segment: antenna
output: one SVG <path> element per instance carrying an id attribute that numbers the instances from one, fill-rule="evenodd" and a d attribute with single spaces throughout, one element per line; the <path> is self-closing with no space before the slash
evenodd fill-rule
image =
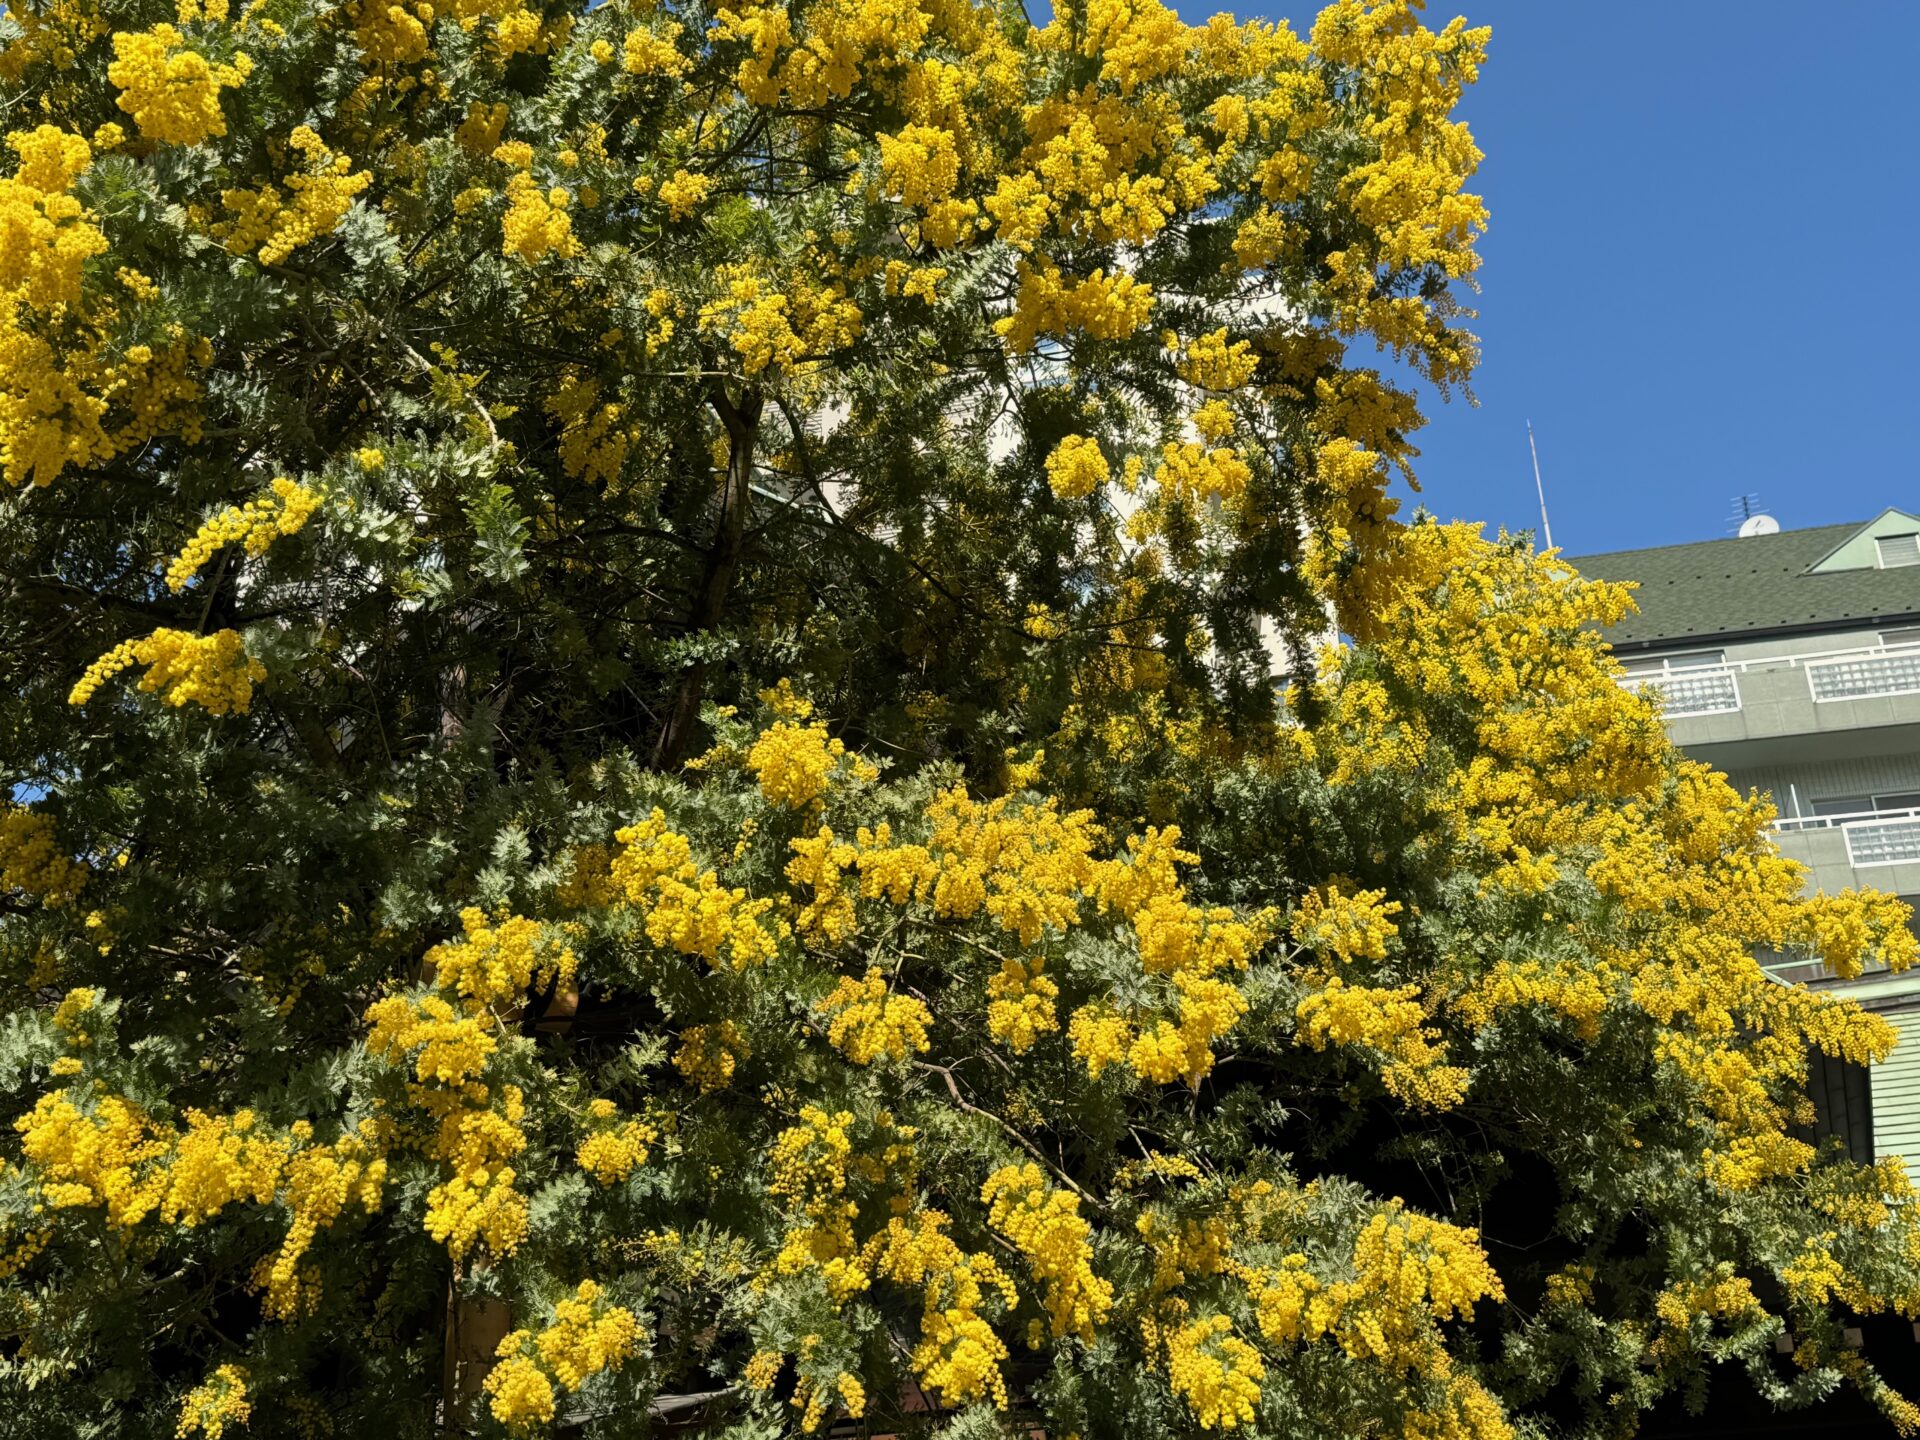
<path id="1" fill-rule="evenodd" d="M 1543 531 L 1547 549 L 1553 549 L 1553 543 L 1538 459 L 1537 449 L 1531 424 L 1528 419 L 1527 428 L 1537 494 L 1540 507 Z"/>
<path id="2" fill-rule="evenodd" d="M 1732 502 L 1734 510 L 1727 519 L 1738 537 L 1743 538 L 1778 533 L 1780 527 L 1776 519 L 1764 511 L 1758 495 L 1750 493 L 1735 497 Z"/>

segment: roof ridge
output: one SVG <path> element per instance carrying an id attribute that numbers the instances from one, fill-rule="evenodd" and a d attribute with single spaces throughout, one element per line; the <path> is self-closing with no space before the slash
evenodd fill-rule
<path id="1" fill-rule="evenodd" d="M 1773 549 L 1781 543 L 1829 532 L 1855 533 L 1874 522 L 1870 519 L 1856 522 L 1838 522 L 1828 525 L 1804 527 L 1748 537 L 1730 536 L 1658 546 L 1639 547 L 1575 555 L 1562 555 L 1569 563 L 1577 565 L 1582 561 L 1610 559 L 1619 556 L 1661 554 L 1674 551 L 1697 550 L 1724 544 L 1762 545 Z"/>

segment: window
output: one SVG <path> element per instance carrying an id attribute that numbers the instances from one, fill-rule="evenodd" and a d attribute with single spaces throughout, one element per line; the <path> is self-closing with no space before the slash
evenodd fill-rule
<path id="1" fill-rule="evenodd" d="M 1810 802 L 1810 809 L 1813 816 L 1833 817 L 1863 815 L 1873 813 L 1900 812 L 1920 808 L 1920 791 L 1912 792 L 1894 792 L 1815 799 Z"/>
<path id="2" fill-rule="evenodd" d="M 1891 568 L 1920 565 L 1920 532 L 1908 534 L 1876 537 L 1880 568 Z"/>
<path id="3" fill-rule="evenodd" d="M 1811 813 L 1816 816 L 1838 816 L 1870 813 L 1876 808 L 1872 796 L 1847 796 L 1811 800 L 1810 805 Z"/>

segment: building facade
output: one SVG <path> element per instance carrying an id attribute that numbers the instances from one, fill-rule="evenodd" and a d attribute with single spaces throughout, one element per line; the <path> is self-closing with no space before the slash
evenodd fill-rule
<path id="1" fill-rule="evenodd" d="M 1920 909 L 1920 516 L 1892 508 L 1869 522 L 1766 533 L 1692 544 L 1569 558 L 1584 576 L 1637 583 L 1638 611 L 1609 634 L 1631 686 L 1661 692 L 1669 734 L 1686 753 L 1725 772 L 1737 789 L 1764 791 L 1780 811 L 1775 834 L 1782 852 L 1808 866 L 1809 888 L 1872 887 L 1899 895 Z M 1823 1063 L 1810 1078 L 1821 1133 L 1842 1134 L 1856 1157 L 1901 1154 L 1920 1184 L 1920 972 L 1870 971 L 1848 982 L 1784 958 L 1768 966 L 1784 982 L 1842 991 L 1895 1024 L 1902 1039 L 1891 1060 L 1871 1070 Z"/>

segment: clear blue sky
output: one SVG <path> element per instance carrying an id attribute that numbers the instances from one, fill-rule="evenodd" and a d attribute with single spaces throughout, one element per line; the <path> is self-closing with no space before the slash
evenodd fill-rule
<path id="1" fill-rule="evenodd" d="M 1723 537 L 1732 496 L 1753 491 L 1786 528 L 1868 518 L 1889 505 L 1920 509 L 1920 287 L 1914 275 L 1920 236 L 1919 4 L 1911 0 L 1633 0 L 1575 5 L 1553 0 L 1429 0 L 1429 25 L 1458 14 L 1493 28 L 1490 61 L 1462 108 L 1486 157 L 1478 181 L 1492 213 L 1481 273 L 1479 407 L 1432 402 L 1422 444 L 1424 502 L 1442 517 L 1538 528 L 1525 421 L 1535 426 L 1555 543 L 1571 554 Z M 1258 13 L 1286 16 L 1304 32 L 1318 6 L 1258 0 Z M 1189 21 L 1216 7 L 1182 3 Z"/>

